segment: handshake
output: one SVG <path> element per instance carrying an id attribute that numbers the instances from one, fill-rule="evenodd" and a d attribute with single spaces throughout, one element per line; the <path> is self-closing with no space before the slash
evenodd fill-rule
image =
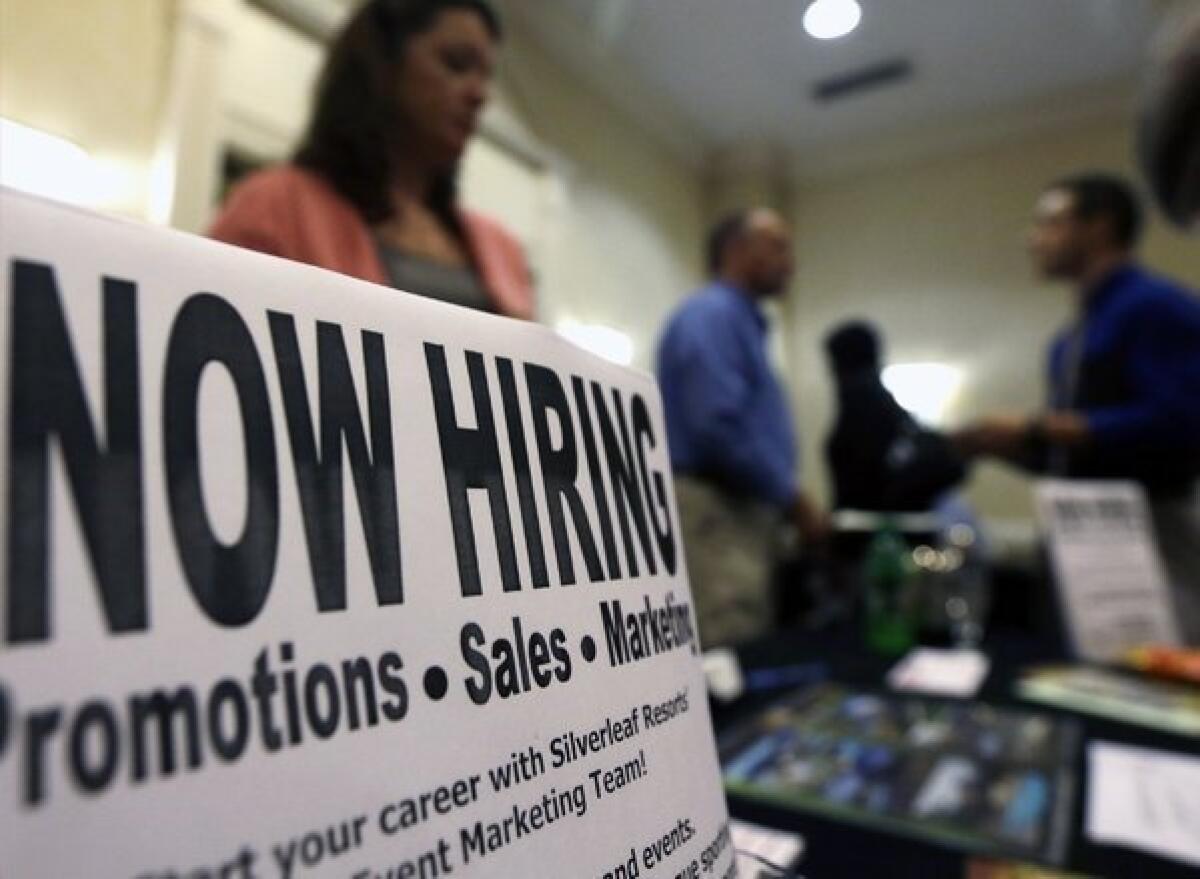
<path id="1" fill-rule="evenodd" d="M 1090 429 L 1086 418 L 1079 413 L 1066 411 L 1052 411 L 1032 416 L 1005 414 L 987 416 L 948 435 L 956 450 L 966 458 L 993 457 L 1018 462 L 1048 446 L 1072 448 L 1085 444 L 1090 438 Z"/>

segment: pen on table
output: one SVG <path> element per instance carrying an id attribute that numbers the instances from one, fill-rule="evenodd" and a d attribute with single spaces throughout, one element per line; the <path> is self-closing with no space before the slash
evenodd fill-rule
<path id="1" fill-rule="evenodd" d="M 803 664 L 795 664 L 746 670 L 744 676 L 746 690 L 750 691 L 770 689 L 814 683 L 822 680 L 826 677 L 827 671 L 825 664 L 820 662 Z"/>

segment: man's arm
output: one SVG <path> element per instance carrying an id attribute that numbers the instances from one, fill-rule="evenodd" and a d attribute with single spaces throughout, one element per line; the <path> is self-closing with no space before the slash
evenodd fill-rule
<path id="1" fill-rule="evenodd" d="M 1200 307 L 1187 298 L 1161 301 L 1138 317 L 1139 325 L 1131 328 L 1130 341 L 1126 354 L 1126 377 L 1132 386 L 1134 399 L 1122 405 L 1075 411 L 1050 411 L 1034 416 L 991 416 L 954 435 L 953 440 L 965 455 L 990 455 L 1028 469 L 1038 470 L 1048 448 L 1074 448 L 1094 444 L 1107 449 L 1134 445 L 1149 448 L 1200 445 Z"/>
<path id="2" fill-rule="evenodd" d="M 1200 305 L 1189 299 L 1165 300 L 1139 317 L 1139 325 L 1133 329 L 1126 357 L 1126 376 L 1133 389 L 1133 399 L 1125 405 L 1090 409 L 1081 414 L 1086 418 L 1089 439 L 1104 447 L 1176 448 L 1180 446 L 1200 446 Z"/>
<path id="3" fill-rule="evenodd" d="M 1051 411 L 1034 415 L 994 415 L 985 417 L 950 436 L 951 443 L 965 457 L 991 456 L 1027 470 L 1037 472 L 1044 469 L 1047 450 L 1051 448 L 1073 448 L 1085 445 L 1092 441 L 1093 435 L 1087 416 L 1083 413 L 1066 411 Z"/>
<path id="4" fill-rule="evenodd" d="M 749 354 L 739 348 L 738 340 L 727 332 L 707 332 L 697 322 L 681 328 L 682 333 L 677 354 L 676 379 L 682 391 L 683 409 L 689 434 L 697 444 L 704 466 L 731 484 L 742 486 L 750 493 L 783 509 L 793 508 L 799 491 L 793 464 L 767 440 L 749 414 L 752 368 L 748 361 Z"/>
<path id="5" fill-rule="evenodd" d="M 811 548 L 823 546 L 830 537 L 832 525 L 828 514 L 811 499 L 804 490 L 800 488 L 791 511 L 792 520 L 806 547 Z"/>

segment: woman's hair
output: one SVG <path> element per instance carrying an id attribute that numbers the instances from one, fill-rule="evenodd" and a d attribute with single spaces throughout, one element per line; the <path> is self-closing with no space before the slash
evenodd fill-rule
<path id="1" fill-rule="evenodd" d="M 477 13 L 494 39 L 501 38 L 500 20 L 486 0 L 367 0 L 332 43 L 315 90 L 313 111 L 304 137 L 293 159 L 297 164 L 318 173 L 355 206 L 369 224 L 387 220 L 393 213 L 388 193 L 395 157 L 403 151 L 407 133 L 399 107 L 396 68 L 410 39 L 431 27 L 438 15 L 447 10 L 462 9 Z M 456 228 L 454 214 L 455 180 L 452 170 L 436 181 L 431 194 L 431 207 Z"/>

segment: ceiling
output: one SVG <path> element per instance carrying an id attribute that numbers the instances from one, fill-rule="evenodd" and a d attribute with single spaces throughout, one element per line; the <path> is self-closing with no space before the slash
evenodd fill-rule
<path id="1" fill-rule="evenodd" d="M 861 26 L 847 38 L 822 43 L 805 35 L 800 21 L 808 0 L 511 0 L 503 8 L 545 50 L 643 120 L 674 130 L 676 144 L 690 141 L 707 152 L 766 146 L 796 155 L 869 140 L 873 135 L 918 130 L 1019 107 L 1120 83 L 1132 83 L 1164 4 L 1161 0 L 860 0 L 864 12 Z M 914 73 L 909 80 L 822 104 L 811 96 L 815 82 L 871 64 L 898 58 L 910 60 Z"/>

